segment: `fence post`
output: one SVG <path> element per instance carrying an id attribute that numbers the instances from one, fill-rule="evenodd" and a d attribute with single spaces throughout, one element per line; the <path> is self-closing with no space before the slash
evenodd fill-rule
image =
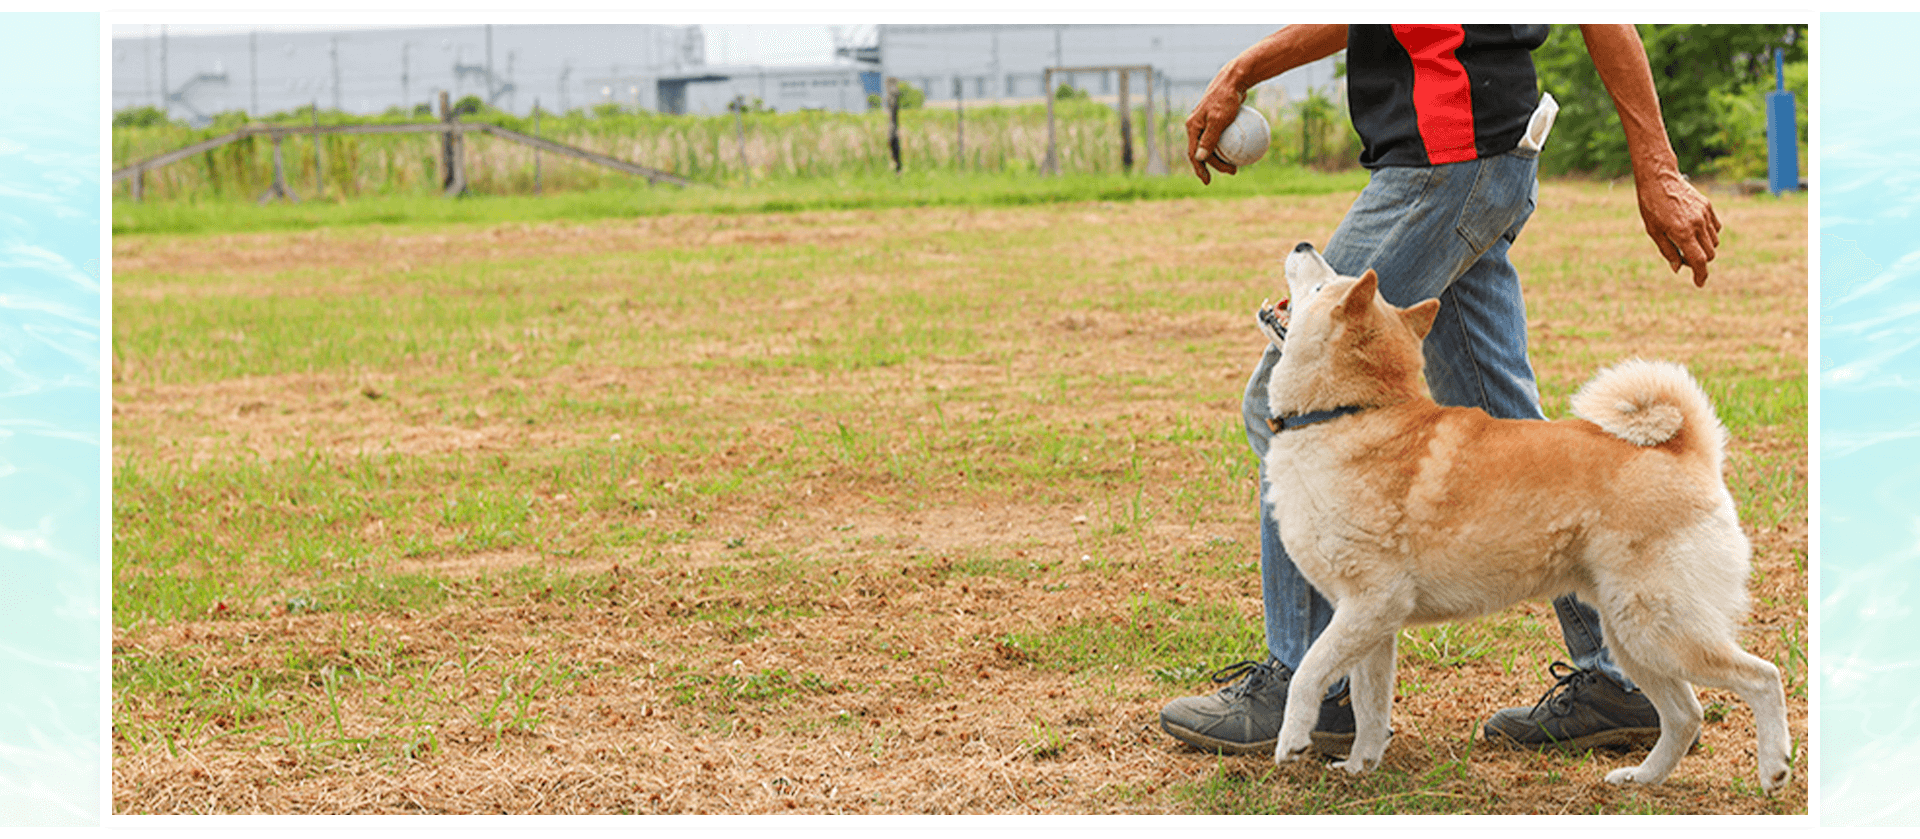
<path id="1" fill-rule="evenodd" d="M 1055 94 L 1053 80 L 1054 68 L 1048 67 L 1043 72 L 1043 88 L 1046 101 L 1047 123 L 1047 148 L 1040 170 L 1042 175 L 1053 175 L 1058 174 L 1057 140 L 1054 105 Z"/>
<path id="2" fill-rule="evenodd" d="M 315 171 L 315 191 L 316 197 L 324 199 L 324 156 L 317 114 L 317 99 L 312 102 L 310 113 L 313 128 L 312 137 L 316 164 Z"/>
<path id="3" fill-rule="evenodd" d="M 1131 173 L 1134 158 L 1131 129 L 1131 111 L 1129 89 L 1130 72 L 1122 68 L 1119 72 L 1119 90 L 1118 94 L 1119 114 L 1119 124 L 1122 147 L 1122 163 L 1123 173 Z"/>
<path id="4" fill-rule="evenodd" d="M 899 174 L 902 168 L 901 146 L 899 132 L 899 113 L 900 103 L 899 80 L 889 76 L 885 82 L 886 105 L 889 115 L 889 147 L 894 173 Z"/>
<path id="5" fill-rule="evenodd" d="M 732 108 L 734 112 L 736 127 L 736 135 L 740 161 L 746 185 L 751 186 L 751 174 L 747 158 L 743 122 L 743 114 L 745 109 L 744 94 L 736 95 Z"/>
<path id="6" fill-rule="evenodd" d="M 1154 98 L 1155 79 L 1152 65 L 1143 68 L 1145 76 L 1145 105 L 1144 110 L 1145 148 L 1147 159 L 1146 174 L 1158 176 L 1167 174 L 1167 166 L 1163 155 L 1157 153 L 1155 126 L 1153 110 L 1155 105 Z"/>
<path id="7" fill-rule="evenodd" d="M 448 197 L 455 197 L 467 193 L 467 182 L 463 165 L 464 142 L 457 125 L 458 114 L 450 107 L 448 91 L 442 90 L 438 96 L 444 124 L 443 147 L 444 171 L 443 194 Z"/>
<path id="8" fill-rule="evenodd" d="M 135 202 L 141 202 L 144 197 L 144 180 L 145 168 L 138 169 L 132 178 L 131 189 L 132 197 Z"/>
<path id="9" fill-rule="evenodd" d="M 271 132 L 273 144 L 273 182 L 259 197 L 256 203 L 263 205 L 276 198 L 283 198 L 298 204 L 299 198 L 286 184 L 282 148 L 283 131 L 275 130 Z"/>
<path id="10" fill-rule="evenodd" d="M 966 167 L 964 135 L 963 84 L 961 78 L 956 74 L 953 78 L 953 92 L 955 100 L 956 124 L 956 167 L 964 171 Z"/>

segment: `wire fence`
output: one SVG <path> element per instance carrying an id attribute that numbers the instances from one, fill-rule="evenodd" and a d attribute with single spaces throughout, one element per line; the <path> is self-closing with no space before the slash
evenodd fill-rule
<path id="1" fill-rule="evenodd" d="M 463 115 L 463 169 L 466 189 L 487 195 L 603 189 L 634 183 L 634 172 L 586 164 L 505 136 L 486 135 L 480 126 L 491 126 L 713 187 L 858 176 L 894 171 L 886 112 L 741 112 L 719 116 L 664 115 L 602 106 L 594 111 L 517 117 L 499 112 Z M 255 200 L 274 185 L 274 136 L 278 133 L 285 184 L 299 192 L 332 198 L 437 193 L 447 188 L 446 151 L 440 122 L 424 118 L 373 119 L 306 110 L 269 122 L 192 129 L 176 125 L 114 128 L 113 157 L 116 173 L 188 147 L 239 132 L 246 135 L 157 167 L 148 165 L 139 179 L 116 177 L 115 197 L 149 200 Z M 1047 113 L 1044 105 L 982 106 L 960 109 L 925 107 L 900 111 L 901 171 L 1040 174 L 1048 145 Z M 1055 103 L 1058 169 L 1061 174 L 1145 174 L 1144 109 L 1134 108 L 1129 123 L 1134 160 L 1124 164 L 1120 114 L 1109 103 L 1068 98 Z M 1263 109 L 1276 133 L 1265 165 L 1351 166 L 1359 143 L 1344 119 L 1315 119 L 1305 103 Z M 1176 173 L 1187 166 L 1184 114 L 1155 113 L 1153 151 Z"/>

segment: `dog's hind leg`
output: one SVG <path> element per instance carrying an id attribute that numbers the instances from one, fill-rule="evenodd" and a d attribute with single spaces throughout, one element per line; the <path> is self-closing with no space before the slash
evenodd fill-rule
<path id="1" fill-rule="evenodd" d="M 1648 672 L 1629 667 L 1626 658 L 1616 646 L 1616 658 L 1657 710 L 1660 722 L 1661 733 L 1655 745 L 1640 765 L 1613 770 L 1605 778 L 1612 784 L 1635 783 L 1652 785 L 1661 783 L 1690 748 L 1702 728 L 1703 714 L 1692 686 L 1683 679 L 1661 672 Z"/>
<path id="2" fill-rule="evenodd" d="M 1792 744 L 1787 722 L 1785 692 L 1777 667 L 1766 661 L 1741 650 L 1741 656 L 1748 660 L 1749 674 L 1745 681 L 1731 686 L 1753 710 L 1757 739 L 1759 781 L 1763 790 L 1770 794 L 1779 791 L 1791 778 Z"/>
<path id="3" fill-rule="evenodd" d="M 1756 751 L 1760 785 L 1765 792 L 1772 793 L 1782 788 L 1791 777 L 1792 744 L 1787 724 L 1785 694 L 1778 667 L 1741 649 L 1730 639 L 1688 650 L 1682 658 L 1690 679 L 1703 686 L 1728 689 L 1738 694 L 1752 709 L 1757 740 Z"/>

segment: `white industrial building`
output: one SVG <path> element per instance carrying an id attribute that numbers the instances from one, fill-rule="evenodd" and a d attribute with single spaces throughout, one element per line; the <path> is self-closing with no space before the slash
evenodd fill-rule
<path id="1" fill-rule="evenodd" d="M 960 100 L 1031 101 L 1044 97 L 1042 77 L 1045 67 L 1150 65 L 1155 70 L 1155 102 L 1183 112 L 1194 104 L 1218 70 L 1241 51 L 1280 28 L 1282 24 L 945 24 L 941 25 L 882 25 L 877 28 L 878 54 L 886 75 L 908 81 L 925 92 L 930 103 Z M 1310 87 L 1335 96 L 1345 87 L 1336 78 L 1333 57 L 1289 72 L 1258 87 L 1259 95 L 1281 94 L 1288 99 L 1302 98 Z M 1055 79 L 1102 99 L 1117 95 L 1119 87 L 1117 72 L 1072 74 Z M 1141 77 L 1130 80 L 1130 96 L 1143 97 Z"/>
<path id="2" fill-rule="evenodd" d="M 1277 28 L 1278 24 L 921 24 L 864 26 L 813 65 L 708 65 L 704 32 L 700 26 L 625 24 L 476 25 L 298 30 L 245 29 L 225 34 L 169 35 L 161 25 L 144 25 L 137 36 L 120 26 L 112 43 L 112 103 L 115 110 L 147 105 L 163 108 L 174 118 L 202 124 L 214 114 L 230 111 L 265 114 L 315 106 L 366 115 L 432 103 L 443 90 L 456 100 L 472 94 L 513 113 L 528 114 L 536 102 L 551 112 L 608 103 L 665 113 L 720 114 L 737 98 L 782 112 L 807 109 L 864 111 L 886 75 L 899 78 L 925 92 L 928 104 L 1040 101 L 1045 68 L 1149 64 L 1154 70 L 1156 106 L 1186 111 L 1225 61 Z M 1311 87 L 1338 94 L 1333 59 L 1287 73 L 1260 88 L 1294 99 Z M 1073 74 L 1056 79 L 1104 100 L 1118 95 L 1118 75 L 1107 72 Z M 1130 80 L 1132 96 L 1145 97 L 1143 77 Z"/>
<path id="3" fill-rule="evenodd" d="M 146 105 L 165 108 L 173 118 L 198 122 L 225 110 L 267 115 L 310 105 L 363 115 L 433 103 L 442 90 L 456 100 L 472 94 L 513 113 L 530 114 L 536 100 L 547 111 L 563 111 L 618 100 L 631 105 L 631 97 L 616 97 L 604 82 L 611 77 L 678 75 L 705 66 L 705 38 L 699 26 L 611 24 L 556 24 L 356 28 L 332 30 L 244 30 L 228 34 L 169 35 L 161 25 L 144 26 L 141 36 L 115 36 L 111 46 L 113 110 Z"/>

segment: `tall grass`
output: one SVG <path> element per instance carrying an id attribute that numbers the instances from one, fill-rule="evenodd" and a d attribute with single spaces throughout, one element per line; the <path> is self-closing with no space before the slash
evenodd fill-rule
<path id="1" fill-rule="evenodd" d="M 495 112 L 468 117 L 672 173 L 707 185 L 726 186 L 866 177 L 893 172 L 886 113 L 801 112 L 706 116 L 670 115 L 603 108 L 594 113 L 542 114 L 537 130 L 533 120 Z M 1047 117 L 1044 105 L 982 106 L 962 110 L 919 108 L 900 112 L 901 167 L 904 172 L 1030 174 L 1041 169 L 1047 150 Z M 287 136 L 281 147 L 289 186 L 303 198 L 321 192 L 315 168 L 324 166 L 324 196 L 336 198 L 436 194 L 440 188 L 440 138 L 429 135 L 379 135 Z M 143 190 L 148 201 L 250 201 L 272 184 L 272 140 L 252 136 L 147 174 Z M 1058 100 L 1055 115 L 1059 170 L 1062 174 L 1110 175 L 1124 172 L 1118 110 L 1111 105 L 1083 99 Z M 470 189 L 481 194 L 530 194 L 536 190 L 535 150 L 509 141 L 478 134 L 468 136 L 465 161 Z M 1297 109 L 1269 108 L 1277 139 L 1269 160 L 1320 165 L 1353 160 L 1356 147 L 1344 120 L 1315 119 L 1312 143 L 1301 143 Z M 112 138 L 115 168 L 232 131 L 240 124 L 228 119 L 203 130 L 174 125 L 116 129 Z M 590 191 L 632 183 L 634 177 L 548 153 L 539 155 L 538 189 L 542 192 Z M 1153 151 L 1170 170 L 1185 166 L 1184 114 L 1153 113 Z M 1146 111 L 1132 109 L 1133 172 L 1147 171 Z M 396 114 L 372 119 L 322 111 L 318 121 L 324 125 L 376 122 L 428 122 Z M 266 121 L 295 128 L 313 124 L 313 114 L 305 111 Z M 131 197 L 129 183 L 115 183 L 115 196 Z"/>

